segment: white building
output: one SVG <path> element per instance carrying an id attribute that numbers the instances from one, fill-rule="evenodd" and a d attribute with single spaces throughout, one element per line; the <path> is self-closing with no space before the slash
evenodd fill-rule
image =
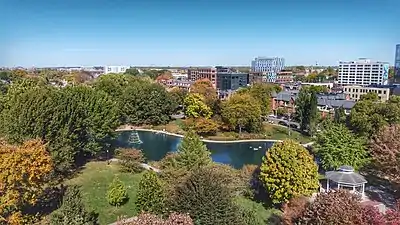
<path id="1" fill-rule="evenodd" d="M 104 69 L 104 74 L 113 73 L 125 73 L 126 70 L 130 68 L 130 66 L 105 66 Z"/>
<path id="2" fill-rule="evenodd" d="M 369 59 L 361 58 L 357 61 L 343 62 L 339 62 L 338 79 L 338 84 L 345 85 L 370 85 L 372 84 L 385 85 L 388 83 L 389 63 L 385 62 L 380 62 L 372 61 Z"/>
<path id="3" fill-rule="evenodd" d="M 254 72 L 262 72 L 263 76 L 263 80 L 269 82 L 275 82 L 277 75 L 277 73 L 284 69 L 285 65 L 285 61 L 284 58 L 275 57 L 271 58 L 261 57 L 257 57 L 252 61 L 251 66 L 251 71 Z"/>
<path id="4" fill-rule="evenodd" d="M 354 100 L 358 100 L 362 97 L 361 96 L 366 94 L 370 92 L 373 92 L 377 94 L 382 102 L 389 100 L 390 90 L 390 88 L 369 87 L 358 86 L 345 86 L 343 89 L 344 93 Z"/>

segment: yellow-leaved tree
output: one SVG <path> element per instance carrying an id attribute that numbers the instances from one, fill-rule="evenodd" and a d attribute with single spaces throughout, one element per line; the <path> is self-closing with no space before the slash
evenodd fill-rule
<path id="1" fill-rule="evenodd" d="M 24 217 L 22 212 L 22 208 L 32 206 L 37 202 L 37 198 L 41 195 L 48 180 L 49 175 L 53 169 L 53 166 L 50 155 L 46 149 L 46 145 L 39 140 L 29 140 L 18 146 L 10 145 L 3 141 L 0 141 L 0 225 L 3 221 L 7 224 L 24 224 Z"/>

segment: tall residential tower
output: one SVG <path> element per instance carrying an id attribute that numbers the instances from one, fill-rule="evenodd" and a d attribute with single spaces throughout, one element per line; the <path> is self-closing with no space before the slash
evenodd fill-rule
<path id="1" fill-rule="evenodd" d="M 263 80 L 269 82 L 274 82 L 276 81 L 277 73 L 284 69 L 285 65 L 285 61 L 284 58 L 274 57 L 270 58 L 262 57 L 257 57 L 252 61 L 251 68 L 252 72 L 261 72 L 264 76 L 263 75 Z"/>
<path id="2" fill-rule="evenodd" d="M 361 58 L 357 61 L 343 62 L 339 62 L 338 83 L 342 85 L 369 85 L 373 84 L 380 85 L 385 85 L 388 83 L 389 63 L 385 62 L 380 62 L 372 61 L 369 59 Z"/>
<path id="3" fill-rule="evenodd" d="M 395 78 L 396 80 L 400 80 L 400 44 L 397 44 L 396 46 L 395 61 L 395 65 L 394 63 L 395 69 Z"/>

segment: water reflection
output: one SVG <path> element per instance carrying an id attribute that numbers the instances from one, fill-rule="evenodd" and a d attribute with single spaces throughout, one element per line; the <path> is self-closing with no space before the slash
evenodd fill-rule
<path id="1" fill-rule="evenodd" d="M 242 143 L 206 143 L 207 148 L 211 151 L 212 159 L 216 162 L 228 164 L 236 168 L 240 168 L 245 164 L 260 164 L 263 156 L 265 155 L 266 150 L 272 146 L 273 142 L 246 142 Z M 128 142 L 131 135 L 131 131 L 126 131 L 120 133 L 116 143 L 117 147 L 131 147 L 141 149 L 148 160 L 153 161 L 160 160 L 169 152 L 175 152 L 181 140 L 181 138 L 164 134 L 145 131 L 137 131 L 142 142 L 141 144 L 135 144 Z"/>

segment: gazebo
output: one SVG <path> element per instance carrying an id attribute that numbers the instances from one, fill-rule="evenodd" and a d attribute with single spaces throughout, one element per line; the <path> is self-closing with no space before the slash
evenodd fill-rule
<path id="1" fill-rule="evenodd" d="M 344 165 L 346 166 L 341 166 L 338 170 L 334 171 L 330 171 L 326 172 L 325 176 L 327 180 L 326 187 L 326 191 L 329 191 L 331 189 L 350 189 L 350 191 L 356 193 L 361 194 L 362 197 L 364 197 L 365 185 L 367 182 L 365 178 L 361 175 L 355 172 L 353 167 Z"/>

